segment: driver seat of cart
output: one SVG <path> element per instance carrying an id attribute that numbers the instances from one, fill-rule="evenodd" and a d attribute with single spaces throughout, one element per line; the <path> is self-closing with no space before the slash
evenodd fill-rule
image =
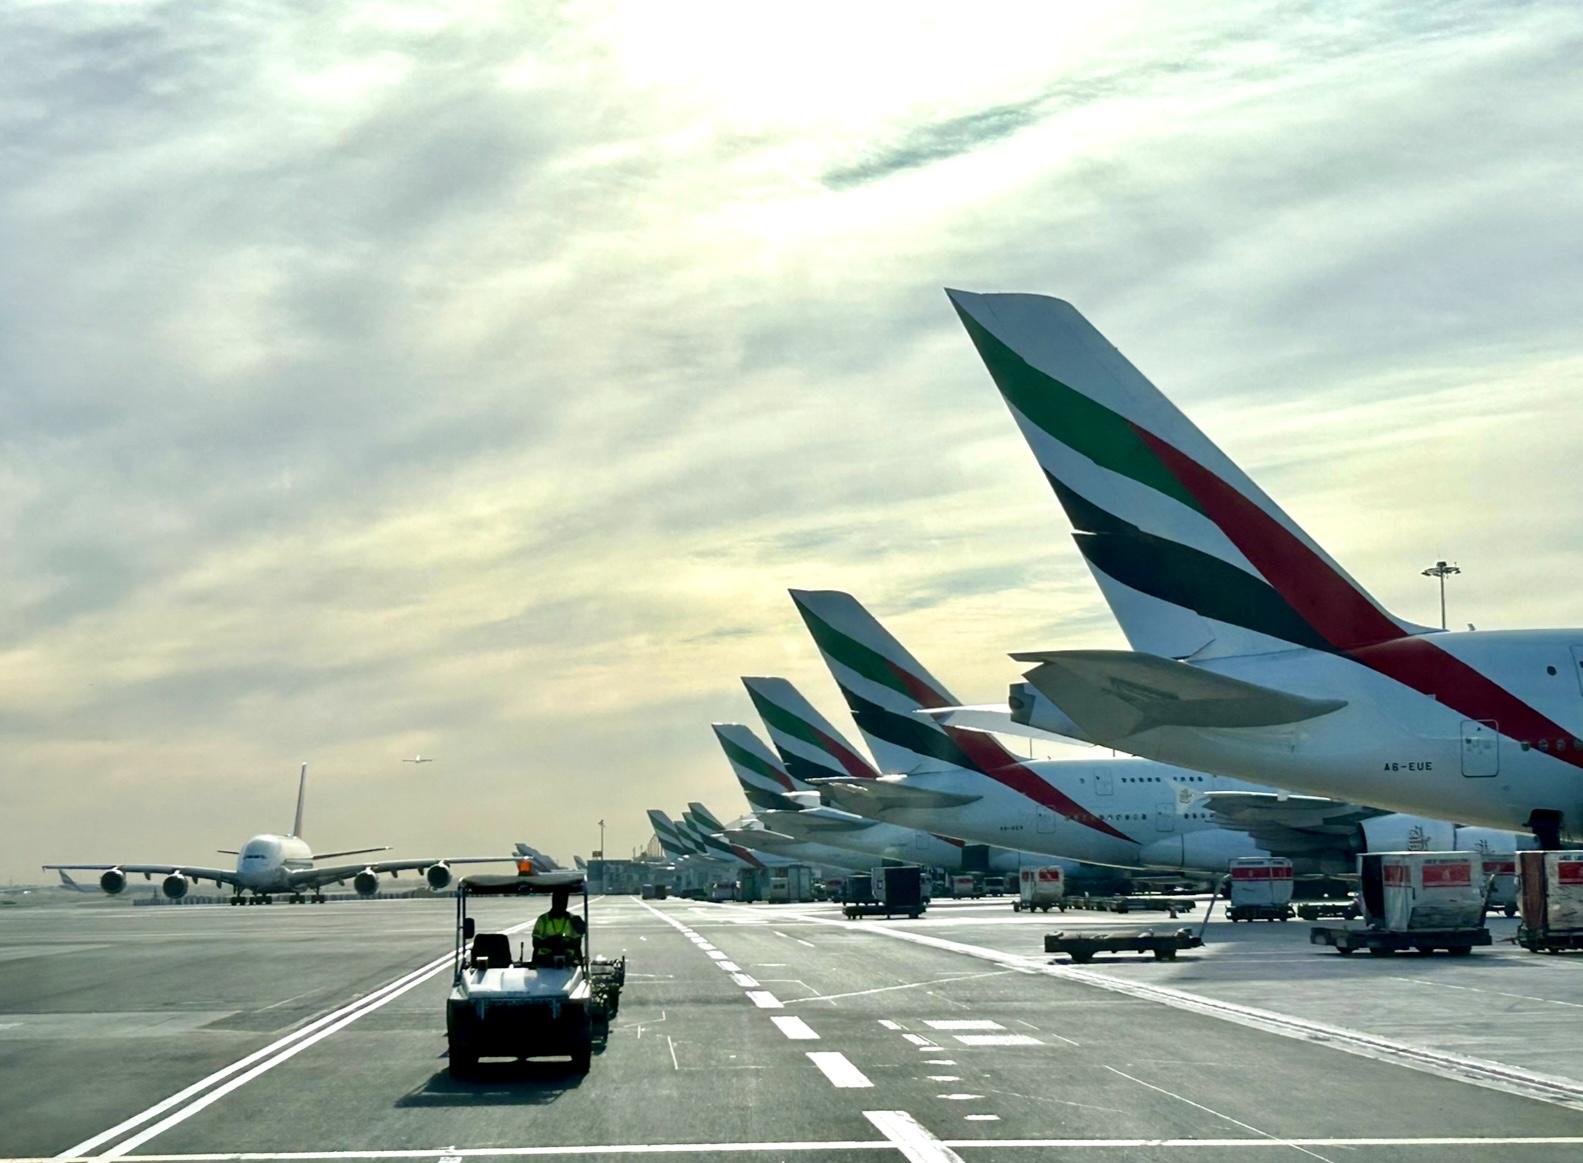
<path id="1" fill-rule="evenodd" d="M 531 964 L 536 967 L 581 964 L 583 940 L 586 926 L 582 918 L 568 911 L 569 890 L 559 886 L 552 893 L 551 907 L 536 920 L 532 934 L 533 958 Z"/>

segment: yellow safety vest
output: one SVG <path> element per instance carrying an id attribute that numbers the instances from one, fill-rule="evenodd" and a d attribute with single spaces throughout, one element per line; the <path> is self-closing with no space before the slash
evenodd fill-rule
<path id="1" fill-rule="evenodd" d="M 540 916 L 535 923 L 532 936 L 535 942 L 553 938 L 562 938 L 576 942 L 579 936 L 570 914 L 554 915 L 546 913 Z"/>

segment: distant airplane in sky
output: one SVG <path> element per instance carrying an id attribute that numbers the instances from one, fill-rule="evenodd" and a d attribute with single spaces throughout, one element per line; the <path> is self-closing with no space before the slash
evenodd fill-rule
<path id="1" fill-rule="evenodd" d="M 412 763 L 417 764 L 430 763 L 435 761 L 433 757 L 424 757 L 420 754 L 410 758 L 403 758 L 401 761 L 405 763 Z"/>
<path id="2" fill-rule="evenodd" d="M 288 835 L 258 834 L 249 839 L 240 850 L 221 850 L 222 854 L 238 856 L 235 870 L 193 865 L 100 863 L 43 865 L 45 869 L 62 871 L 62 880 L 72 886 L 63 870 L 100 871 L 99 886 L 106 894 L 117 895 L 127 887 L 128 874 L 142 873 L 146 879 L 162 875 L 161 890 L 170 899 L 182 899 L 192 884 L 207 879 L 233 888 L 232 903 L 269 903 L 273 892 L 288 893 L 292 904 L 311 899 L 322 904 L 324 886 L 349 880 L 359 896 L 370 897 L 379 891 L 381 874 L 397 875 L 402 870 L 420 870 L 430 889 L 444 890 L 452 881 L 451 863 L 509 862 L 510 857 L 432 858 L 364 862 L 316 867 L 314 852 L 301 836 L 307 763 L 301 765 L 294 826 Z M 387 846 L 322 853 L 319 859 L 362 855 L 389 850 Z"/>

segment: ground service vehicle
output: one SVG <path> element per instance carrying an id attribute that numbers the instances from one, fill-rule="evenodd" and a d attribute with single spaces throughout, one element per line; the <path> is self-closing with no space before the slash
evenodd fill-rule
<path id="1" fill-rule="evenodd" d="M 589 959 L 586 882 L 581 871 L 562 871 L 539 874 L 467 877 L 458 882 L 455 957 L 452 988 L 447 1002 L 446 1023 L 450 1073 L 461 1078 L 471 1074 L 482 1057 L 530 1058 L 567 1056 L 577 1074 L 588 1072 L 595 1038 L 603 1038 L 617 1009 L 625 971 L 625 957 Z M 577 951 L 524 957 L 522 944 L 515 958 L 507 933 L 479 933 L 467 909 L 472 898 L 547 896 L 561 890 L 581 897 L 584 930 Z"/>
<path id="2" fill-rule="evenodd" d="M 1038 909 L 1047 913 L 1053 906 L 1065 912 L 1063 869 L 1057 866 L 1037 868 L 1024 868 L 1019 871 L 1019 898 L 1013 901 L 1013 911 L 1033 910 Z"/>
<path id="3" fill-rule="evenodd" d="M 1286 921 L 1294 914 L 1290 904 L 1293 890 L 1293 866 L 1290 860 L 1278 857 L 1249 857 L 1233 860 L 1230 869 L 1227 914 L 1229 921 Z"/>
<path id="4" fill-rule="evenodd" d="M 1583 950 L 1583 852 L 1562 851 L 1548 852 L 1519 852 L 1522 919 L 1518 929 L 1517 942 L 1529 951 L 1551 953 L 1567 950 Z"/>
<path id="5" fill-rule="evenodd" d="M 924 912 L 928 903 L 924 890 L 924 869 L 914 865 L 896 865 L 876 868 L 869 878 L 856 875 L 848 878 L 849 894 L 854 888 L 854 882 L 868 880 L 873 890 L 869 900 L 859 900 L 850 895 L 842 910 L 848 920 L 865 916 L 884 916 L 905 915 L 915 919 Z"/>

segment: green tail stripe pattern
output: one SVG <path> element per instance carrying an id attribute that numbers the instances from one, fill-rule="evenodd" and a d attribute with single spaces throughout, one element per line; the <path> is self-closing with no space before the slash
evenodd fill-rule
<path id="1" fill-rule="evenodd" d="M 859 675 L 910 698 L 914 696 L 902 678 L 884 656 L 837 630 L 803 606 L 801 612 L 816 643 L 825 653 Z"/>
<path id="2" fill-rule="evenodd" d="M 1333 652 L 1333 646 L 1310 625 L 1272 585 L 1232 564 L 1195 548 L 1151 534 L 1099 508 L 1047 473 L 1047 479 L 1077 532 L 1073 535 L 1081 551 L 1095 568 L 1130 588 L 1192 611 L 1201 616 L 1312 649 Z"/>
<path id="3" fill-rule="evenodd" d="M 769 779 L 779 785 L 784 786 L 783 775 L 769 763 L 763 759 L 723 736 L 718 736 L 728 760 Z"/>
<path id="4" fill-rule="evenodd" d="M 1199 503 L 1141 438 L 1131 421 L 1034 367 L 965 312 L 957 311 L 1000 391 L 1016 411 L 1053 438 L 1108 469 L 1161 493 L 1200 513 Z"/>
<path id="5" fill-rule="evenodd" d="M 822 742 L 811 724 L 750 689 L 750 697 L 759 715 L 770 728 L 781 731 L 816 748 L 822 746 Z"/>

